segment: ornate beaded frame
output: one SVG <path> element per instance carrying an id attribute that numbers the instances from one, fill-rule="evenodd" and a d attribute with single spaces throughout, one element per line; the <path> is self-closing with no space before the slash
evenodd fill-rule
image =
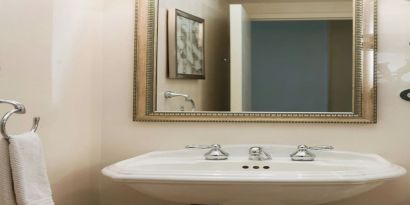
<path id="1" fill-rule="evenodd" d="M 353 112 L 345 113 L 296 113 L 292 112 L 286 113 L 277 113 L 273 112 L 259 113 L 246 112 L 242 113 L 222 112 L 159 112 L 154 110 L 155 91 L 156 51 L 157 14 L 158 0 L 136 0 L 135 29 L 134 79 L 134 110 L 133 117 L 134 121 L 169 122 L 256 122 L 297 123 L 348 123 L 373 124 L 377 122 L 377 70 L 376 66 L 377 48 L 377 0 L 354 0 L 354 29 L 353 80 L 354 95 L 353 106 Z"/>

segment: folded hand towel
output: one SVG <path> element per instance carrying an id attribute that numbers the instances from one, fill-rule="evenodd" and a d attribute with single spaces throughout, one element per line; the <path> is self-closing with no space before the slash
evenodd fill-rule
<path id="1" fill-rule="evenodd" d="M 52 194 L 47 174 L 41 141 L 36 133 L 30 132 L 20 135 L 15 135 L 10 138 L 10 143 L 9 147 L 11 168 L 12 168 L 12 174 L 16 199 L 18 205 L 53 205 Z"/>
<path id="2" fill-rule="evenodd" d="M 10 160 L 9 153 L 9 145 L 5 138 L 0 137 L 0 205 L 16 205 L 15 196 L 13 190 L 13 189 Z"/>

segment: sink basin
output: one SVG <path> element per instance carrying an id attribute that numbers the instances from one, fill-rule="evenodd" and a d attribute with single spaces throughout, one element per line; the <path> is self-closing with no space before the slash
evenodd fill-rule
<path id="1" fill-rule="evenodd" d="M 160 199 L 187 204 L 216 205 L 307 205 L 322 204 L 347 198 L 366 192 L 382 184 L 387 181 L 405 174 L 406 170 L 399 166 L 391 163 L 376 154 L 369 154 L 339 151 L 315 151 L 317 157 L 315 161 L 309 162 L 301 162 L 291 161 L 289 154 L 295 151 L 295 146 L 271 145 L 230 145 L 222 148 L 231 155 L 228 160 L 218 161 L 209 161 L 204 159 L 203 155 L 207 150 L 181 150 L 154 152 L 149 153 L 116 163 L 103 169 L 103 174 L 117 182 L 127 185 L 138 191 Z M 271 161 L 248 161 L 248 149 L 253 146 L 261 146 L 273 156 Z"/>

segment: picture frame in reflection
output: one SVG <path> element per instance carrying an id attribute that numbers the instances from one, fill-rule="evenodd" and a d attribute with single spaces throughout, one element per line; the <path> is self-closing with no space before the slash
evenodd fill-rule
<path id="1" fill-rule="evenodd" d="M 205 34 L 204 30 L 205 26 L 205 20 L 177 9 L 168 9 L 168 78 L 173 79 L 205 79 L 205 49 L 204 44 L 205 38 Z"/>

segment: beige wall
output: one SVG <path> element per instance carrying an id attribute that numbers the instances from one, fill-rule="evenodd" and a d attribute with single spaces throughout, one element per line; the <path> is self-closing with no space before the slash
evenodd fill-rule
<path id="1" fill-rule="evenodd" d="M 158 49 L 157 104 L 157 111 L 179 111 L 181 106 L 184 106 L 185 111 L 190 111 L 192 106 L 182 98 L 164 99 L 164 92 L 171 91 L 190 95 L 194 100 L 197 107 L 197 111 L 225 111 L 229 110 L 229 64 L 224 63 L 224 58 L 229 58 L 229 25 L 228 6 L 224 0 L 199 0 L 195 1 L 189 0 L 159 0 L 159 10 Z M 171 79 L 167 79 L 167 21 L 167 8 L 176 8 L 201 18 L 205 19 L 205 68 L 206 80 Z"/>
<path id="2" fill-rule="evenodd" d="M 105 0 L 106 20 L 105 27 L 107 31 L 112 30 L 117 32 L 105 34 L 110 39 L 105 39 L 104 52 L 104 58 L 116 63 L 104 64 L 104 104 L 102 150 L 103 165 L 107 165 L 148 151 L 180 148 L 187 144 L 204 144 L 217 143 L 226 144 L 249 143 L 308 144 L 328 144 L 335 145 L 338 149 L 378 153 L 395 163 L 410 169 L 409 147 L 410 143 L 410 130 L 405 128 L 409 127 L 410 104 L 401 100 L 398 95 L 401 90 L 410 87 L 410 49 L 408 45 L 410 27 L 400 26 L 404 19 L 409 19 L 410 2 L 402 0 L 379 0 L 379 27 L 380 49 L 378 62 L 379 78 L 379 121 L 377 125 L 312 124 L 242 124 L 220 123 L 139 123 L 131 122 L 132 116 L 132 97 L 133 47 L 132 42 L 133 34 L 134 0 Z M 410 174 L 400 179 L 388 183 L 381 187 L 361 196 L 331 205 L 405 205 L 410 204 Z M 101 205 L 168 205 L 173 204 L 154 199 L 135 192 L 127 187 L 113 183 L 102 176 L 103 181 L 101 200 Z"/>
<path id="3" fill-rule="evenodd" d="M 28 109 L 28 114 L 11 119 L 10 131 L 16 133 L 24 131 L 31 126 L 31 117 L 36 114 L 42 117 L 39 132 L 44 143 L 48 168 L 56 203 L 60 205 L 169 205 L 173 204 L 141 195 L 124 186 L 112 183 L 98 172 L 101 167 L 148 151 L 181 148 L 184 144 L 201 143 L 207 144 L 216 142 L 223 144 L 251 143 L 306 144 L 331 144 L 340 149 L 378 153 L 390 160 L 410 169 L 410 163 L 408 147 L 410 143 L 410 132 L 407 128 L 410 114 L 409 103 L 399 99 L 398 95 L 400 91 L 410 86 L 410 50 L 408 46 L 410 27 L 397 25 L 409 17 L 410 2 L 402 0 L 380 0 L 379 23 L 380 44 L 379 61 L 379 123 L 375 125 L 263 124 L 199 123 L 132 123 L 132 99 L 134 0 L 105 0 L 104 7 L 103 43 L 100 30 L 102 23 L 101 2 L 94 0 L 44 0 L 38 1 L 0 0 L 0 97 L 14 99 L 24 102 Z M 410 205 L 410 174 L 368 193 L 333 205 Z M 101 180 L 100 204 L 98 202 L 98 176 Z M 103 60 L 99 53 L 103 44 Z M 6 106 L 1 106 L 1 113 L 7 110 Z M 101 152 L 103 165 L 99 166 Z"/>
<path id="4" fill-rule="evenodd" d="M 102 93 L 101 88 L 101 54 L 102 0 L 41 0 L 37 1 L 17 0 L 0 0 L 0 98 L 17 100 L 25 104 L 29 112 L 25 115 L 20 115 L 11 118 L 8 128 L 11 133 L 20 133 L 30 130 L 32 118 L 35 114 L 41 117 L 40 127 L 38 131 L 44 145 L 49 176 L 51 181 L 55 202 L 59 205 L 90 205 L 98 203 L 98 179 L 100 155 Z M 0 105 L 1 116 L 12 107 L 5 105 Z"/>

